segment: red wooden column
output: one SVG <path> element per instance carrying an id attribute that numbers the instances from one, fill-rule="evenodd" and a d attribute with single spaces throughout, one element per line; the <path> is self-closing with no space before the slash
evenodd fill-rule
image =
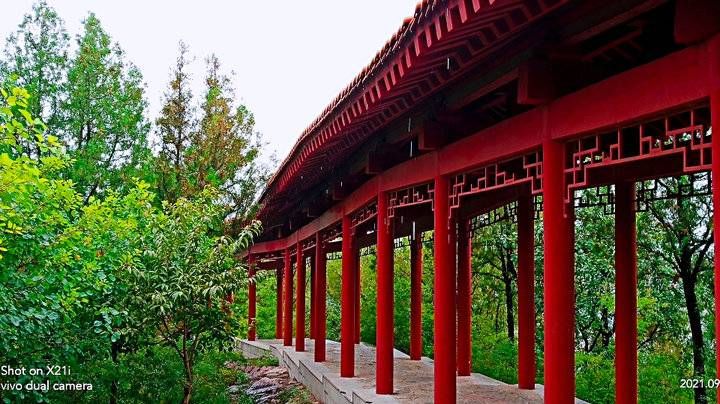
<path id="1" fill-rule="evenodd" d="M 434 254 L 435 258 L 434 291 L 434 401 L 440 403 L 455 403 L 457 394 L 456 381 L 456 329 L 455 318 L 456 314 L 455 303 L 455 258 L 451 249 L 450 221 L 449 216 L 449 183 L 447 178 L 438 175 L 435 179 L 434 194 Z"/>
<path id="2" fill-rule="evenodd" d="M 548 139 L 543 142 L 543 172 L 544 236 L 544 279 L 545 361 L 544 366 L 545 402 L 561 404 L 574 402 L 575 389 L 574 360 L 574 237 L 573 211 L 570 206 L 566 211 L 564 202 L 565 186 L 563 175 L 564 157 L 564 148 L 562 143 Z"/>
<path id="3" fill-rule="evenodd" d="M 296 337 L 295 350 L 301 352 L 305 350 L 305 273 L 306 271 L 302 248 L 301 244 L 298 241 L 297 246 L 296 281 L 297 279 L 296 292 L 296 327 L 295 331 Z"/>
<path id="4" fill-rule="evenodd" d="M 422 334 L 422 274 L 423 276 L 422 236 L 420 232 L 415 231 L 411 240 L 411 293 L 410 334 L 410 360 L 421 360 L 423 345 Z"/>
<path id="5" fill-rule="evenodd" d="M 355 311 L 354 320 L 355 344 L 360 344 L 360 324 L 361 316 L 360 312 L 361 282 L 361 272 L 360 255 L 360 251 L 357 247 L 354 252 L 355 262 L 355 298 L 354 307 Z"/>
<path id="6" fill-rule="evenodd" d="M 284 263 L 284 270 L 283 279 L 284 283 L 283 290 L 284 297 L 283 298 L 284 311 L 283 326 L 283 333 L 284 346 L 292 346 L 292 310 L 293 306 L 292 297 L 292 282 L 293 278 L 292 273 L 292 266 L 289 248 L 285 250 Z"/>
<path id="7" fill-rule="evenodd" d="M 310 319 L 310 338 L 315 340 L 316 324 L 315 326 L 316 316 L 316 306 L 315 302 L 316 288 L 316 259 L 315 254 L 310 253 L 310 258 Z"/>
<path id="8" fill-rule="evenodd" d="M 393 272 L 394 272 L 393 251 L 394 250 L 391 220 L 388 216 L 388 197 L 386 192 L 380 192 L 378 196 L 377 209 L 377 278 L 376 355 L 376 393 L 381 394 L 393 394 L 393 388 L 394 313 Z"/>
<path id="9" fill-rule="evenodd" d="M 534 240 L 534 211 L 532 195 L 527 194 L 520 197 L 518 203 L 517 221 L 518 241 L 518 353 L 518 386 L 522 389 L 535 389 L 536 364 L 535 351 L 535 295 L 534 285 L 535 279 Z"/>
<path id="10" fill-rule="evenodd" d="M 470 221 L 466 219 L 460 222 L 459 230 L 457 238 L 458 274 L 457 286 L 458 294 L 457 302 L 458 316 L 458 326 L 457 367 L 459 376 L 470 376 L 471 372 L 471 361 L 472 353 L 471 349 L 472 337 L 471 321 L 472 309 L 471 303 L 472 301 L 472 262 L 471 258 L 472 250 L 472 239 L 470 236 Z"/>
<path id="11" fill-rule="evenodd" d="M 252 341 L 256 341 L 256 285 L 254 280 L 255 272 L 255 260 L 253 256 L 249 254 L 248 259 L 248 274 L 251 279 L 248 288 L 248 340 Z"/>
<path id="12" fill-rule="evenodd" d="M 340 369 L 341 377 L 353 377 L 355 356 L 354 348 L 354 283 L 355 279 L 354 268 L 354 246 L 350 216 L 343 214 L 342 223 L 342 261 L 341 304 L 341 360 Z"/>
<path id="13" fill-rule="evenodd" d="M 316 308 L 316 312 L 314 360 L 317 362 L 321 362 L 325 361 L 326 349 L 326 287 L 327 283 L 326 276 L 326 258 L 325 251 L 321 235 L 317 232 L 316 236 L 315 259 L 315 271 L 316 287 L 313 296 L 314 304 Z"/>
<path id="14" fill-rule="evenodd" d="M 720 128 L 720 35 L 715 35 L 709 42 L 709 80 L 711 87 L 710 107 L 711 111 L 711 122 L 714 132 L 712 138 L 712 165 L 711 170 L 712 186 L 714 238 L 714 250 L 715 254 L 714 263 L 715 328 L 716 347 L 720 347 L 720 242 L 716 241 L 720 239 Z M 720 348 L 716 348 L 716 360 L 717 374 L 720 375 Z M 720 389 L 717 389 L 717 399 L 720 403 Z"/>
<path id="15" fill-rule="evenodd" d="M 275 339 L 281 339 L 283 335 L 282 333 L 283 315 L 283 293 L 282 295 L 283 287 L 283 268 L 276 268 L 276 314 Z"/>
<path id="16" fill-rule="evenodd" d="M 616 184 L 615 233 L 615 256 L 616 278 L 615 288 L 616 300 L 616 348 L 615 357 L 616 379 L 616 403 L 623 403 L 627 404 L 636 403 L 638 399 L 637 348 L 637 248 L 635 212 L 634 200 L 635 196 L 635 182 L 621 182 Z"/>

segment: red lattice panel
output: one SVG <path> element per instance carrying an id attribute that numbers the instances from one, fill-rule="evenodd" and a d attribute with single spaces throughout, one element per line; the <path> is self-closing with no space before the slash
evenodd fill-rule
<path id="1" fill-rule="evenodd" d="M 460 207 L 462 197 L 513 186 L 529 183 L 533 194 L 540 194 L 542 189 L 541 177 L 542 173 L 542 154 L 540 149 L 527 154 L 487 165 L 477 169 L 459 174 L 453 177 L 450 192 L 450 210 Z"/>
<path id="2" fill-rule="evenodd" d="M 428 183 L 422 184 L 394 191 L 389 193 L 388 206 L 388 218 L 394 218 L 396 209 L 400 208 L 425 204 L 433 204 L 434 190 L 434 183 L 430 182 Z"/>
<path id="3" fill-rule="evenodd" d="M 607 132 L 594 134 L 570 141 L 566 145 L 566 164 L 565 173 L 567 188 L 565 199 L 566 203 L 570 203 L 575 190 L 591 186 L 588 171 L 592 169 L 664 157 L 674 156 L 682 159 L 682 172 L 686 174 L 707 171 L 711 169 L 711 148 L 710 115 L 707 105 L 688 110 L 669 114 L 638 124 L 619 127 Z M 664 167 L 658 167 L 657 172 L 661 173 Z"/>
<path id="4" fill-rule="evenodd" d="M 365 206 L 351 214 L 351 227 L 354 232 L 357 227 L 369 221 L 374 219 L 377 215 L 377 203 L 378 202 L 374 201 L 369 204 Z"/>
<path id="5" fill-rule="evenodd" d="M 316 240 L 315 237 L 311 237 L 311 238 L 300 241 L 302 249 L 304 251 L 315 248 L 316 244 Z"/>
<path id="6" fill-rule="evenodd" d="M 342 228 L 341 223 L 337 223 L 321 231 L 321 240 L 325 243 L 329 242 L 339 237 L 341 237 L 342 233 Z"/>
<path id="7" fill-rule="evenodd" d="M 281 250 L 280 251 L 276 251 L 257 254 L 253 254 L 254 259 L 258 261 L 272 261 L 283 260 L 284 258 L 284 252 L 285 251 Z"/>

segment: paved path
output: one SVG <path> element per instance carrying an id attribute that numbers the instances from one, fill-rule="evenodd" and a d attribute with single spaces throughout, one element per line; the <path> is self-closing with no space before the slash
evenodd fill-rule
<path id="1" fill-rule="evenodd" d="M 353 391 L 367 402 L 431 403 L 433 399 L 433 363 L 431 359 L 423 357 L 421 361 L 413 361 L 405 354 L 395 349 L 394 374 L 394 387 L 395 393 L 391 396 L 378 396 L 374 394 L 375 368 L 375 348 L 364 344 L 356 345 L 356 378 L 339 378 L 340 343 L 327 340 L 327 361 L 321 364 L 313 362 L 313 340 L 306 339 L 306 352 L 295 352 L 294 347 L 284 347 L 281 340 L 262 340 L 255 343 L 268 349 L 272 346 L 278 352 L 282 352 L 298 364 L 302 362 L 314 372 L 320 373 L 331 381 L 352 400 Z M 520 390 L 515 386 L 506 384 L 479 374 L 474 374 L 470 377 L 457 377 L 458 403 L 542 403 L 542 385 L 535 390 Z"/>

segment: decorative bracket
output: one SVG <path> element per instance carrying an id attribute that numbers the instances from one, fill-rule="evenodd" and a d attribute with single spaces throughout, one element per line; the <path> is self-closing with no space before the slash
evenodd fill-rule
<path id="1" fill-rule="evenodd" d="M 539 149 L 526 154 L 490 164 L 473 170 L 456 175 L 451 179 L 450 202 L 450 210 L 457 209 L 461 206 L 462 197 L 526 183 L 530 184 L 532 195 L 538 195 L 542 190 L 542 154 Z"/>

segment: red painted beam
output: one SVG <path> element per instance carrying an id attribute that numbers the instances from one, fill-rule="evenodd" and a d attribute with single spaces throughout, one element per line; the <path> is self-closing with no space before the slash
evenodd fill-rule
<path id="1" fill-rule="evenodd" d="M 292 266 L 289 247 L 285 249 L 283 282 L 285 283 L 283 287 L 284 299 L 284 325 L 283 329 L 284 333 L 283 337 L 284 341 L 284 346 L 292 346 L 292 307 L 293 309 L 292 294 L 293 289 L 292 282 L 293 278 L 292 273 Z"/>
<path id="2" fill-rule="evenodd" d="M 411 302 L 410 325 L 410 360 L 420 360 L 422 355 L 423 348 L 422 331 L 422 302 L 423 298 L 422 291 L 423 261 L 423 246 L 421 233 L 416 231 L 412 236 L 411 245 Z"/>
<path id="3" fill-rule="evenodd" d="M 354 246 L 351 225 L 351 220 L 349 215 L 344 215 L 342 219 L 342 261 L 341 304 L 341 358 L 340 369 L 341 377 L 353 377 L 355 356 L 354 347 L 354 282 L 355 278 L 354 273 L 354 263 L 353 250 Z"/>
<path id="4" fill-rule="evenodd" d="M 387 170 L 381 175 L 378 188 L 379 191 L 389 191 L 414 185 L 432 181 L 437 171 L 438 163 L 437 159 L 438 157 L 437 153 L 428 153 L 417 157 L 404 163 Z"/>
<path id="5" fill-rule="evenodd" d="M 574 353 L 574 246 L 573 211 L 566 211 L 564 199 L 565 184 L 563 179 L 564 151 L 563 143 L 547 139 L 543 144 L 544 164 L 543 170 L 544 238 L 544 298 L 545 346 L 544 365 L 545 401 L 551 403 L 573 403 L 575 394 Z"/>
<path id="6" fill-rule="evenodd" d="M 616 349 L 615 354 L 616 384 L 616 403 L 623 404 L 633 404 L 638 402 L 637 311 L 637 245 L 635 211 L 635 182 L 622 182 L 616 184 L 615 211 L 615 267 L 616 271 L 615 292 Z"/>
<path id="7" fill-rule="evenodd" d="M 446 176 L 438 176 L 435 178 L 434 207 L 435 230 L 434 243 L 435 264 L 434 281 L 434 401 L 440 403 L 456 403 L 457 392 L 456 379 L 456 347 L 455 273 L 454 266 L 455 258 L 452 254 L 450 243 L 451 239 L 450 231 L 449 206 L 449 182 Z"/>
<path id="8" fill-rule="evenodd" d="M 302 239 L 310 237 L 328 226 L 341 220 L 343 211 L 353 211 L 363 206 L 375 197 L 379 189 L 384 191 L 402 188 L 415 184 L 432 181 L 436 173 L 451 174 L 537 148 L 542 142 L 540 135 L 546 127 L 555 140 L 598 130 L 638 119 L 708 97 L 710 93 L 707 44 L 701 44 L 674 53 L 657 60 L 622 73 L 568 95 L 558 98 L 543 106 L 511 118 L 437 150 L 407 161 L 381 173 L 368 181 L 316 219 L 286 238 L 256 244 L 252 248 L 253 253 L 280 251 Z"/>
<path id="9" fill-rule="evenodd" d="M 471 372 L 472 344 L 472 330 L 471 326 L 472 310 L 472 237 L 470 237 L 470 224 L 469 220 L 465 219 L 460 222 L 458 236 L 457 253 L 458 259 L 458 279 L 457 284 L 458 294 L 457 305 L 458 313 L 457 360 L 458 376 L 470 376 Z"/>
<path id="10" fill-rule="evenodd" d="M 301 244 L 298 242 L 296 256 L 297 260 L 296 265 L 296 279 L 297 283 L 296 288 L 296 331 L 295 329 L 296 337 L 295 350 L 302 353 L 305 349 L 305 279 L 306 267 Z"/>
<path id="11" fill-rule="evenodd" d="M 382 192 L 378 195 L 377 218 L 377 269 L 376 276 L 377 282 L 376 353 L 376 394 L 393 394 L 393 389 L 394 309 L 394 303 L 393 286 L 394 282 L 393 273 L 393 240 L 391 220 L 388 216 L 388 195 Z"/>
<path id="12" fill-rule="evenodd" d="M 322 239 L 319 233 L 316 236 L 315 262 L 316 264 L 316 278 L 317 284 L 315 289 L 317 293 L 313 297 L 316 308 L 316 329 L 314 353 L 314 360 L 317 362 L 324 362 L 326 354 L 326 292 L 327 288 L 326 269 L 326 256 Z"/>
<path id="13" fill-rule="evenodd" d="M 438 170 L 443 174 L 448 174 L 474 167 L 537 148 L 541 142 L 541 129 L 544 125 L 544 118 L 542 109 L 538 108 L 519 115 L 484 130 L 475 135 L 470 136 L 453 143 L 438 151 Z M 521 134 L 517 136 L 509 136 L 510 132 Z"/>
<path id="14" fill-rule="evenodd" d="M 637 119 L 687 103 L 696 101 L 708 96 L 706 49 L 702 46 L 696 46 L 679 51 L 647 64 L 635 68 L 558 99 L 548 105 L 548 118 L 550 134 L 553 139 L 559 139 L 593 131 L 606 127 Z"/>
<path id="15" fill-rule="evenodd" d="M 520 196 L 518 203 L 517 219 L 518 245 L 518 277 L 517 281 L 518 289 L 518 386 L 522 389 L 534 389 L 536 377 L 535 338 L 535 293 L 534 289 L 535 279 L 535 262 L 534 255 L 535 251 L 534 234 L 534 209 L 532 196 L 528 193 Z"/>

